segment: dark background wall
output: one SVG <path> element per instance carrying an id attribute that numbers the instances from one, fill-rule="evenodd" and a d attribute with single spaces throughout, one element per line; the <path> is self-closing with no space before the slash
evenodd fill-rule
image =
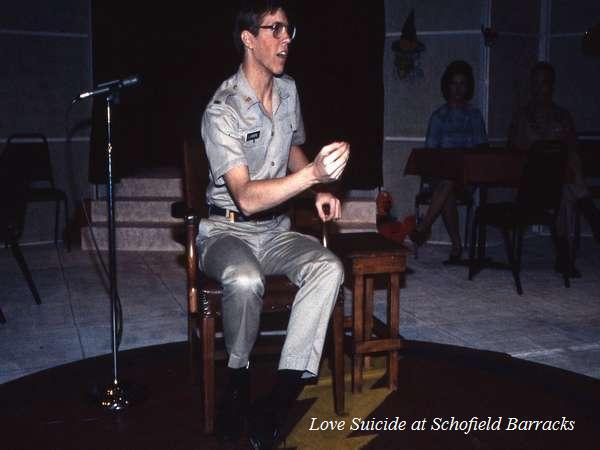
<path id="1" fill-rule="evenodd" d="M 547 59 L 556 65 L 558 78 L 556 101 L 572 111 L 579 131 L 600 131 L 598 119 L 600 60 L 583 57 L 580 48 L 581 34 L 594 23 L 600 22 L 600 3 L 595 0 L 455 0 L 385 0 L 385 39 L 383 46 L 384 127 L 382 148 L 373 151 L 383 151 L 383 184 L 394 196 L 394 214 L 400 218 L 412 212 L 412 201 L 419 180 L 401 175 L 410 148 L 422 145 L 429 114 L 442 102 L 438 80 L 445 65 L 453 59 L 465 59 L 473 65 L 478 81 L 475 102 L 486 115 L 490 138 L 500 144 L 505 138 L 511 113 L 516 104 L 526 100 L 528 68 L 536 59 Z M 0 142 L 13 132 L 42 131 L 49 137 L 56 181 L 68 193 L 72 203 L 82 195 L 89 196 L 88 161 L 91 109 L 90 102 L 80 104 L 71 112 L 71 130 L 77 124 L 77 130 L 68 146 L 64 117 L 70 98 L 93 85 L 91 14 L 90 0 L 26 0 L 11 2 L 4 0 L 0 17 L 0 53 L 3 63 L 0 73 Z M 391 43 L 398 38 L 403 22 L 413 6 L 419 38 L 428 47 L 420 59 L 425 78 L 410 83 L 398 80 L 394 73 Z M 53 226 L 52 208 L 38 205 L 29 209 L 25 241 L 46 241 L 52 239 Z M 181 79 L 194 78 L 198 72 L 185 70 L 189 62 L 200 71 L 210 63 L 201 53 L 193 60 L 181 60 L 163 50 L 155 56 L 161 58 L 167 70 L 173 68 Z M 491 50 L 484 47 L 480 32 L 481 23 L 493 26 L 501 34 Z M 326 41 L 329 52 L 337 46 L 358 45 L 349 36 L 332 31 Z M 182 23 L 198 28 L 207 21 L 218 21 L 215 16 L 200 14 L 187 16 Z M 303 88 L 303 77 L 316 73 L 294 65 L 291 57 L 289 69 Z M 161 26 L 156 26 L 145 45 L 162 45 Z M 304 100 L 307 115 L 318 119 L 320 103 Z M 345 94 L 356 99 L 353 107 L 360 109 L 369 105 L 350 88 Z M 174 83 L 165 87 L 174 99 L 187 95 Z M 181 4 L 168 8 L 163 4 L 160 11 L 167 19 Z M 182 124 L 197 120 L 197 116 L 181 111 Z M 348 67 L 347 61 L 331 59 L 341 73 Z M 125 73 L 115 70 L 96 81 L 103 81 Z M 355 7 L 355 3 L 339 1 L 343 11 Z M 179 108 L 179 104 L 159 103 L 160 109 Z M 316 14 L 302 19 L 310 23 L 319 21 Z M 367 68 L 378 64 L 375 51 Z M 333 80 L 338 72 L 332 71 L 325 75 Z M 114 23 L 114 27 L 129 27 L 128 23 Z M 224 67 L 222 73 L 226 76 L 232 69 Z M 301 27 L 299 39 L 307 39 Z M 439 232 L 438 239 L 445 239 L 445 232 Z M 214 75 L 215 84 L 224 77 Z M 150 122 L 152 129 L 163 124 Z M 136 96 L 134 88 L 127 95 Z M 320 129 L 318 122 L 310 128 Z"/>

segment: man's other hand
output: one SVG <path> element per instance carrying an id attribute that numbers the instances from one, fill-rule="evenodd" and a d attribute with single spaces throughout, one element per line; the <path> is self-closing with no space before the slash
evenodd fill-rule
<path id="1" fill-rule="evenodd" d="M 320 192 L 316 194 L 315 204 L 316 208 L 320 217 L 322 221 L 327 222 L 327 221 L 336 220 L 341 218 L 341 204 L 339 199 L 334 196 L 330 193 L 326 192 Z"/>

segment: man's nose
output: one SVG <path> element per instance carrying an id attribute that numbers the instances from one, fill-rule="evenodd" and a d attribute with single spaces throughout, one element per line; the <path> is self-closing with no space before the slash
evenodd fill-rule
<path id="1" fill-rule="evenodd" d="M 284 26 L 281 32 L 280 37 L 281 38 L 287 43 L 290 43 L 293 39 L 290 33 L 288 26 Z"/>

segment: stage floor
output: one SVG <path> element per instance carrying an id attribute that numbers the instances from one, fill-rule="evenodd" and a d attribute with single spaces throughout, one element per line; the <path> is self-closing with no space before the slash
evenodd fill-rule
<path id="1" fill-rule="evenodd" d="M 388 391 L 379 368 L 367 373 L 366 391 L 358 396 L 347 393 L 348 414 L 340 418 L 333 413 L 331 388 L 327 381 L 326 363 L 318 385 L 307 385 L 295 405 L 285 426 L 287 448 L 308 449 L 326 448 L 415 449 L 595 449 L 600 436 L 599 423 L 600 381 L 557 369 L 512 358 L 505 354 L 423 343 L 412 341 L 399 363 L 399 391 Z M 92 400 L 96 387 L 111 380 L 111 358 L 106 356 L 88 359 L 40 372 L 0 386 L 1 446 L 7 450 L 27 449 L 128 450 L 246 448 L 243 440 L 238 443 L 220 444 L 215 437 L 202 435 L 201 389 L 190 381 L 186 343 L 177 343 L 126 351 L 119 356 L 121 380 L 135 383 L 140 402 L 126 411 L 111 413 L 98 408 Z M 264 393 L 272 383 L 277 361 L 272 358 L 262 358 L 252 368 L 254 395 Z M 407 423 L 407 430 L 351 431 L 352 423 L 393 423 L 396 418 Z M 321 423 L 333 420 L 346 420 L 343 432 L 329 430 L 311 431 Z M 510 431 L 511 426 L 530 428 L 532 419 L 542 421 L 538 427 L 554 427 L 557 431 Z M 491 429 L 465 429 L 469 420 Z M 218 367 L 217 380 L 223 379 L 224 367 Z M 424 430 L 410 430 L 416 424 Z"/>
<path id="2" fill-rule="evenodd" d="M 600 247 L 589 238 L 583 239 L 578 265 L 584 277 L 573 281 L 570 289 L 564 288 L 561 277 L 552 270 L 553 260 L 549 237 L 531 236 L 525 239 L 522 278 L 524 296 L 517 296 L 511 274 L 507 271 L 484 270 L 472 281 L 468 281 L 466 268 L 442 265 L 450 248 L 446 246 L 427 244 L 421 249 L 419 259 L 409 258 L 409 266 L 415 272 L 407 275 L 401 291 L 400 332 L 405 338 L 508 353 L 512 356 L 600 378 Z M 106 283 L 95 255 L 77 249 L 69 253 L 50 245 L 22 247 L 42 299 L 42 305 L 35 304 L 14 259 L 6 249 L 0 249 L 0 305 L 9 322 L 0 326 L 0 384 L 44 369 L 110 352 L 110 311 Z M 176 252 L 148 253 L 118 252 L 119 289 L 124 315 L 123 349 L 183 341 L 187 336 L 185 276 L 181 256 Z M 375 301 L 376 315 L 385 320 L 385 291 L 378 290 Z M 504 258 L 502 247 L 492 247 L 489 253 Z"/>

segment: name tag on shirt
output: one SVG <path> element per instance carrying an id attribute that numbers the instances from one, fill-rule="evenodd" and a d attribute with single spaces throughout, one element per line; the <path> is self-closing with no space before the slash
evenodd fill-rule
<path id="1" fill-rule="evenodd" d="M 248 142 L 254 143 L 260 136 L 260 131 L 257 131 L 249 133 L 246 136 L 245 141 Z"/>

